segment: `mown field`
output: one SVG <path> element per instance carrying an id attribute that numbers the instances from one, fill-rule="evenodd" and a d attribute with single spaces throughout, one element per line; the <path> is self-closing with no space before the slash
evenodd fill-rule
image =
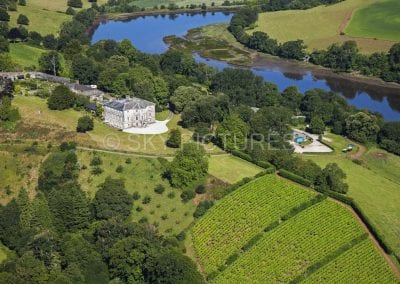
<path id="1" fill-rule="evenodd" d="M 205 273 L 214 278 L 214 283 L 288 283 L 305 279 L 311 283 L 322 283 L 311 279 L 315 273 L 316 279 L 324 278 L 324 283 L 339 283 L 351 275 L 353 280 L 359 280 L 363 283 L 396 283 L 396 278 L 380 253 L 372 244 L 362 226 L 347 208 L 333 201 L 320 199 L 314 203 L 316 194 L 299 186 L 273 175 L 269 175 L 260 178 L 240 188 L 220 201 L 196 223 L 191 231 L 194 249 Z"/>
<path id="2" fill-rule="evenodd" d="M 396 41 L 400 41 L 400 1 L 396 0 L 385 0 L 385 1 L 372 4 L 355 11 L 349 24 L 345 30 L 348 35 L 359 37 L 374 38 Z"/>
<path id="3" fill-rule="evenodd" d="M 400 208 L 400 178 L 398 173 L 400 172 L 400 157 L 376 148 L 371 148 L 360 158 L 364 161 L 362 165 L 358 165 L 351 161 L 347 155 L 338 151 L 331 155 L 304 155 L 304 159 L 311 159 L 321 166 L 324 166 L 329 163 L 335 162 L 343 169 L 347 176 L 347 182 L 349 185 L 349 190 L 348 195 L 354 198 L 377 228 L 396 252 L 398 255 L 400 252 Z M 328 137 L 332 137 L 339 149 L 343 145 L 348 142 L 338 136 L 330 134 Z"/>
<path id="4" fill-rule="evenodd" d="M 355 40 L 363 53 L 370 53 L 378 51 L 387 51 L 394 43 L 393 41 L 381 40 L 376 40 L 368 38 L 356 38 L 342 34 L 348 22 L 351 18 L 352 13 L 358 9 L 380 1 L 381 0 L 347 0 L 337 4 L 328 6 L 320 6 L 312 9 L 304 10 L 295 10 L 261 13 L 255 29 L 247 32 L 262 31 L 268 33 L 272 38 L 276 38 L 280 42 L 301 39 L 305 41 L 309 51 L 325 48 L 331 44 L 337 42 L 342 42 L 348 40 Z M 371 21 L 369 25 L 374 25 L 377 23 Z"/>
<path id="5" fill-rule="evenodd" d="M 241 159 L 234 156 L 229 155 L 223 156 L 211 156 L 209 160 L 209 174 L 227 183 L 232 184 L 246 177 L 252 177 L 263 170 L 263 169 L 253 164 Z"/>
<path id="6" fill-rule="evenodd" d="M 49 110 L 45 100 L 34 96 L 17 96 L 12 103 L 19 108 L 22 118 L 22 122 L 17 130 L 12 136 L 27 139 L 35 139 L 58 142 L 71 139 L 77 141 L 84 146 L 114 150 L 127 151 L 146 154 L 157 155 L 173 155 L 175 150 L 165 146 L 165 142 L 169 134 L 167 133 L 159 135 L 138 135 L 125 133 L 106 125 L 101 121 L 96 119 L 94 123 L 94 130 L 84 134 L 80 134 L 76 133 L 76 127 L 78 118 L 88 113 L 76 111 L 71 109 L 62 111 L 57 111 Z M 180 115 L 175 115 L 168 124 L 169 129 L 178 128 L 182 131 L 183 141 L 191 141 L 192 133 L 188 130 L 177 125 L 180 120 Z M 222 153 L 223 151 L 215 147 L 210 147 L 212 153 Z"/>
<path id="7" fill-rule="evenodd" d="M 14 62 L 23 67 L 31 67 L 33 66 L 38 67 L 38 61 L 40 57 L 45 51 L 45 50 L 40 48 L 28 45 L 24 43 L 12 43 L 14 44 L 10 44 L 10 55 Z"/>

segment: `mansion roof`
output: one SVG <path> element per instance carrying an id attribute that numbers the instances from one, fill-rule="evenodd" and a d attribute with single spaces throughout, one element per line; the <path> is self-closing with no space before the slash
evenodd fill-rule
<path id="1" fill-rule="evenodd" d="M 125 99 L 108 101 L 103 104 L 104 106 L 121 111 L 129 110 L 133 109 L 135 110 L 144 109 L 150 106 L 154 106 L 155 104 L 149 101 L 143 99 L 137 98 L 133 97 L 135 98 L 129 98 Z"/>

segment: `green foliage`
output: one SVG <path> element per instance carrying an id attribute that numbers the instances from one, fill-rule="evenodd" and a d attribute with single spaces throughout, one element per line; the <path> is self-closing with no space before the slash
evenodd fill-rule
<path id="1" fill-rule="evenodd" d="M 68 5 L 69 7 L 78 8 L 82 8 L 83 4 L 82 5 L 82 0 L 68 0 Z"/>
<path id="2" fill-rule="evenodd" d="M 169 134 L 169 136 L 166 142 L 166 144 L 168 147 L 175 148 L 179 148 L 181 145 L 182 140 L 181 133 L 179 129 L 172 129 Z"/>
<path id="3" fill-rule="evenodd" d="M 208 161 L 205 155 L 205 150 L 199 145 L 192 143 L 183 144 L 182 149 L 177 152 L 173 160 L 169 166 L 166 173 L 169 179 L 172 186 L 177 187 L 185 187 L 196 181 L 200 180 L 207 174 L 208 168 Z"/>
<path id="4" fill-rule="evenodd" d="M 311 120 L 310 122 L 309 129 L 313 134 L 323 134 L 325 130 L 325 126 L 324 122 L 320 117 L 316 116 L 314 116 Z"/>
<path id="5" fill-rule="evenodd" d="M 196 194 L 194 190 L 188 189 L 187 189 L 183 191 L 180 196 L 183 202 L 187 202 L 191 200 L 195 197 Z"/>
<path id="6" fill-rule="evenodd" d="M 2 8 L 0 10 L 0 21 L 4 22 L 8 22 L 10 21 L 10 17 L 6 10 Z"/>
<path id="7" fill-rule="evenodd" d="M 316 186 L 322 189 L 323 190 L 330 190 L 345 194 L 348 190 L 348 184 L 344 181 L 346 177 L 346 174 L 339 167 L 336 163 L 329 163 L 323 170 L 321 174 L 317 179 Z"/>
<path id="8" fill-rule="evenodd" d="M 163 185 L 159 184 L 155 187 L 154 192 L 158 194 L 162 194 L 165 190 L 165 187 Z"/>
<path id="9" fill-rule="evenodd" d="M 346 120 L 346 132 L 349 136 L 351 138 L 362 143 L 365 143 L 369 141 L 376 141 L 377 135 L 380 129 L 377 120 L 376 116 L 368 114 L 364 112 L 359 112 L 355 114 L 350 116 Z"/>
<path id="10" fill-rule="evenodd" d="M 303 185 L 309 187 L 312 185 L 312 182 L 302 177 L 292 173 L 286 170 L 282 169 L 279 170 L 279 175 L 280 175 L 286 178 Z"/>
<path id="11" fill-rule="evenodd" d="M 10 51 L 9 46 L 9 42 L 4 36 L 0 36 L 0 53 L 7 52 L 9 52 Z"/>
<path id="12" fill-rule="evenodd" d="M 55 51 L 49 51 L 51 52 L 44 53 L 40 56 L 39 60 L 39 64 L 41 71 L 54 75 L 58 75 L 61 71 L 61 57 L 59 53 Z M 52 43 L 46 43 L 50 45 Z"/>
<path id="13" fill-rule="evenodd" d="M 77 132 L 85 133 L 85 132 L 93 130 L 94 126 L 94 124 L 93 119 L 89 116 L 83 116 L 78 119 L 77 130 Z"/>
<path id="14" fill-rule="evenodd" d="M 29 20 L 27 16 L 22 14 L 20 14 L 17 19 L 17 24 L 24 25 L 29 25 Z"/>
<path id="15" fill-rule="evenodd" d="M 127 218 L 130 214 L 133 202 L 132 196 L 128 194 L 125 188 L 125 184 L 123 180 L 119 179 L 112 179 L 111 177 L 107 177 L 103 184 L 100 185 L 98 190 L 92 203 L 93 212 L 95 219 L 108 219 L 114 217 L 120 217 L 123 219 Z"/>
<path id="16" fill-rule="evenodd" d="M 182 112 L 185 107 L 189 102 L 196 101 L 202 94 L 199 89 L 194 87 L 188 86 L 179 86 L 174 92 L 170 99 L 170 104 L 173 111 L 178 112 Z"/>
<path id="17" fill-rule="evenodd" d="M 56 110 L 62 110 L 70 108 L 74 106 L 76 98 L 75 94 L 66 86 L 64 85 L 58 85 L 53 91 L 47 102 L 49 109 Z"/>
<path id="18" fill-rule="evenodd" d="M 218 143 L 222 148 L 226 150 L 231 151 L 235 149 L 240 149 L 246 145 L 246 141 L 249 130 L 249 126 L 243 121 L 241 119 L 237 114 L 233 114 L 226 117 L 220 124 L 217 128 L 216 136 Z"/>

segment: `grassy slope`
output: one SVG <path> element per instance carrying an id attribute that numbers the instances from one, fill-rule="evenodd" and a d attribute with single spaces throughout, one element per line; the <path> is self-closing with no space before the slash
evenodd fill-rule
<path id="1" fill-rule="evenodd" d="M 184 6 L 192 4 L 200 5 L 204 2 L 207 6 L 211 6 L 211 3 L 214 2 L 217 6 L 223 3 L 225 1 L 223 0 L 176 0 L 178 1 L 170 0 L 138 0 L 134 2 L 134 5 L 141 7 L 150 8 L 152 8 L 157 5 L 158 6 L 163 5 L 168 6 L 168 4 L 173 3 L 177 4 L 179 6 Z"/>
<path id="2" fill-rule="evenodd" d="M 27 27 L 29 31 L 36 31 L 44 35 L 51 33 L 58 33 L 62 23 L 71 19 L 71 16 L 65 14 L 67 7 L 67 0 L 54 0 L 50 1 L 46 0 L 28 0 L 26 6 L 18 6 L 18 11 L 14 12 L 10 12 L 11 19 L 10 20 L 10 26 L 17 26 L 16 22 L 19 14 L 23 14 L 27 16 L 30 21 L 30 25 Z M 84 8 L 89 8 L 90 4 L 87 0 L 83 0 Z M 100 5 L 106 2 L 106 0 L 100 0 L 96 2 Z"/>
<path id="3" fill-rule="evenodd" d="M 125 179 L 126 189 L 131 194 L 136 191 L 140 193 L 141 199 L 134 202 L 134 208 L 132 211 L 132 219 L 137 221 L 143 217 L 147 217 L 150 223 L 158 222 L 161 233 L 172 227 L 172 233 L 178 233 L 189 225 L 193 220 L 192 215 L 196 206 L 191 202 L 183 203 L 180 198 L 180 190 L 171 188 L 167 181 L 160 178 L 163 170 L 161 165 L 157 159 L 153 159 L 137 158 L 131 157 L 132 164 L 125 164 L 127 157 L 122 155 L 99 153 L 95 153 L 102 158 L 103 163 L 101 167 L 104 171 L 101 175 L 95 176 L 90 173 L 90 161 L 93 156 L 92 152 L 84 151 L 78 151 L 78 160 L 81 165 L 86 165 L 88 169 L 80 171 L 79 181 L 83 189 L 87 191 L 91 197 L 94 197 L 98 185 L 108 176 Z M 154 193 L 154 189 L 157 184 L 162 184 L 166 189 L 162 195 Z M 142 198 L 147 195 L 151 196 L 151 202 L 148 204 L 142 204 Z M 115 170 L 120 164 L 124 169 L 122 173 L 117 173 Z M 172 191 L 175 193 L 175 198 L 171 199 L 167 197 L 168 193 Z M 161 216 L 167 213 L 168 219 L 162 221 Z M 136 209 L 139 205 L 144 210 L 138 213 Z M 158 204 L 161 207 L 157 208 Z"/>
<path id="4" fill-rule="evenodd" d="M 343 30 L 353 10 L 381 0 L 347 0 L 340 3 L 329 6 L 321 6 L 307 10 L 296 10 L 261 13 L 259 17 L 258 26 L 253 30 L 267 32 L 270 36 L 277 39 L 281 42 L 292 40 L 303 39 L 307 45 L 309 50 L 325 48 L 331 44 L 337 42 L 342 42 L 346 40 L 356 40 L 362 52 L 368 53 L 378 51 L 387 51 L 394 42 L 388 41 L 358 38 L 354 38 L 340 34 L 342 28 Z"/>
<path id="5" fill-rule="evenodd" d="M 400 157 L 388 153 L 384 151 L 373 148 L 362 156 L 365 162 L 364 166 L 357 165 L 345 156 L 347 155 L 337 151 L 332 155 L 304 155 L 304 159 L 310 159 L 322 166 L 335 161 L 347 174 L 347 181 L 349 185 L 349 190 L 348 195 L 356 200 L 371 220 L 377 227 L 385 237 L 390 245 L 400 254 L 400 178 L 398 174 L 400 170 Z M 343 139 L 340 143 L 340 137 L 335 135 L 330 135 L 331 138 L 334 137 L 336 148 L 340 149 L 348 143 Z"/>
<path id="6" fill-rule="evenodd" d="M 113 128 L 107 126 L 99 120 L 95 120 L 95 126 L 93 131 L 85 134 L 77 134 L 75 131 L 78 119 L 86 113 L 80 112 L 74 110 L 54 111 L 48 109 L 45 100 L 33 96 L 25 97 L 19 96 L 14 99 L 14 105 L 18 107 L 21 113 L 23 120 L 23 129 L 17 130 L 19 136 L 37 136 L 37 139 L 60 141 L 64 139 L 76 139 L 81 145 L 114 150 L 119 150 L 143 153 L 157 155 L 172 155 L 176 149 L 166 148 L 165 143 L 169 133 L 158 135 L 138 135 L 125 133 Z M 189 141 L 191 138 L 191 132 L 178 126 L 180 116 L 176 114 L 168 124 L 169 129 L 178 128 L 182 131 L 184 141 Z M 223 151 L 217 148 L 213 148 L 211 152 L 220 153 Z"/>
<path id="7" fill-rule="evenodd" d="M 23 43 L 16 43 L 10 45 L 10 54 L 14 62 L 18 64 L 19 65 L 28 67 L 33 66 L 38 66 L 38 60 L 41 55 L 41 54 L 45 52 L 45 50 L 40 48 L 31 46 Z"/>
<path id="8" fill-rule="evenodd" d="M 263 170 L 255 165 L 236 157 L 232 156 L 212 156 L 210 158 L 209 169 L 209 173 L 214 176 L 228 183 L 234 183 L 240 180 L 245 177 L 251 177 Z"/>
<path id="9" fill-rule="evenodd" d="M 360 9 L 355 12 L 350 23 L 346 28 L 346 34 L 359 37 L 376 38 L 396 41 L 400 41 L 400 1 L 396 0 L 386 0 L 386 1 L 375 3 Z"/>

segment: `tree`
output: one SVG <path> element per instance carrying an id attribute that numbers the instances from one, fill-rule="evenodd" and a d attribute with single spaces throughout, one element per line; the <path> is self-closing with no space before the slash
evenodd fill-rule
<path id="1" fill-rule="evenodd" d="M 208 160 L 205 154 L 205 150 L 199 145 L 194 143 L 187 143 L 183 145 L 182 149 L 177 152 L 173 160 L 169 166 L 166 173 L 170 180 L 171 185 L 175 187 L 182 187 L 190 185 L 193 182 L 201 179 L 207 174 L 208 168 Z"/>
<path id="2" fill-rule="evenodd" d="M 204 283 L 203 278 L 197 270 L 196 266 L 193 261 L 186 256 L 176 252 L 172 251 L 166 252 L 161 252 L 152 259 L 147 261 L 144 269 L 145 279 L 149 283 L 172 283 L 181 284 L 188 283 L 197 284 Z"/>
<path id="3" fill-rule="evenodd" d="M 68 0 L 68 5 L 69 7 L 78 8 L 82 8 L 83 6 L 82 0 Z"/>
<path id="4" fill-rule="evenodd" d="M 345 194 L 348 190 L 348 185 L 344 181 L 346 177 L 346 174 L 340 168 L 336 163 L 329 163 L 323 170 L 321 174 L 317 179 L 316 185 L 320 188 L 324 190 L 330 190 Z"/>
<path id="5" fill-rule="evenodd" d="M 60 54 L 55 51 L 51 51 L 42 54 L 39 59 L 39 65 L 41 70 L 45 72 L 53 75 L 57 75 L 60 73 L 61 69 L 61 58 Z"/>
<path id="6" fill-rule="evenodd" d="M 100 185 L 98 190 L 92 203 L 93 212 L 96 219 L 108 219 L 114 217 L 122 217 L 123 219 L 127 218 L 130 214 L 133 202 L 131 194 L 130 196 L 127 191 L 126 192 L 124 181 L 120 179 L 113 179 L 110 177 L 108 177 L 103 184 Z"/>
<path id="7" fill-rule="evenodd" d="M 359 112 L 349 116 L 346 120 L 346 132 L 349 137 L 359 142 L 364 143 L 371 141 L 376 141 L 377 135 L 380 129 L 379 125 L 378 125 L 376 116 L 363 112 Z"/>
<path id="8" fill-rule="evenodd" d="M 181 145 L 182 138 L 181 137 L 181 133 L 179 129 L 172 129 L 170 132 L 169 136 L 166 142 L 166 144 L 168 147 L 175 148 L 179 148 Z"/>
<path id="9" fill-rule="evenodd" d="M 50 34 L 43 37 L 43 45 L 44 47 L 49 49 L 53 49 L 53 50 L 57 48 L 57 40 L 53 34 Z"/>
<path id="10" fill-rule="evenodd" d="M 81 84 L 87 84 L 85 85 L 97 83 L 97 77 L 98 79 L 99 70 L 98 65 L 97 67 L 96 62 L 89 58 L 82 55 L 77 55 L 73 57 L 72 62 L 72 71 L 74 79 L 78 79 Z"/>
<path id="11" fill-rule="evenodd" d="M 1 36 L 0 37 L 0 53 L 7 52 L 9 52 L 9 42 L 5 37 Z"/>
<path id="12" fill-rule="evenodd" d="M 189 102 L 197 100 L 201 95 L 201 93 L 199 89 L 194 87 L 188 86 L 180 86 L 175 90 L 173 95 L 171 96 L 170 101 L 171 109 L 176 112 L 182 112 L 184 108 Z"/>
<path id="13" fill-rule="evenodd" d="M 389 60 L 391 65 L 394 70 L 400 70 L 400 43 L 395 43 L 391 48 L 389 52 Z"/>
<path id="14" fill-rule="evenodd" d="M 276 55 L 278 50 L 278 44 L 276 40 L 269 37 L 266 33 L 258 31 L 255 31 L 249 39 L 248 43 L 247 44 L 249 48 L 269 54 L 274 55 Z"/>
<path id="15" fill-rule="evenodd" d="M 3 22 L 8 22 L 10 21 L 10 17 L 6 10 L 2 8 L 0 10 L 0 21 Z"/>
<path id="16" fill-rule="evenodd" d="M 18 0 L 18 5 L 22 6 L 26 6 L 26 0 Z"/>
<path id="17" fill-rule="evenodd" d="M 303 60 L 306 54 L 305 51 L 306 46 L 302 40 L 298 40 L 294 41 L 289 41 L 282 44 L 279 48 L 279 56 L 281 57 L 298 60 Z"/>
<path id="18" fill-rule="evenodd" d="M 8 38 L 13 41 L 16 41 L 17 39 L 21 40 L 25 40 L 28 36 L 29 34 L 26 28 L 22 26 L 18 26 L 20 27 L 15 27 L 10 29 L 8 33 Z"/>
<path id="19" fill-rule="evenodd" d="M 29 20 L 27 16 L 22 14 L 20 14 L 17 19 L 17 24 L 24 25 L 29 25 Z"/>
<path id="20" fill-rule="evenodd" d="M 301 101 L 303 97 L 302 95 L 297 88 L 297 87 L 292 86 L 287 88 L 282 92 L 281 96 L 280 105 L 284 106 L 293 111 L 294 112 L 298 112 L 300 107 Z"/>
<path id="21" fill-rule="evenodd" d="M 77 130 L 77 132 L 85 133 L 85 132 L 93 130 L 94 126 L 94 124 L 93 119 L 89 116 L 83 116 L 78 119 Z"/>
<path id="22" fill-rule="evenodd" d="M 76 12 L 73 8 L 69 6 L 66 11 L 67 16 L 68 15 L 72 15 L 72 16 L 76 14 Z"/>
<path id="23" fill-rule="evenodd" d="M 34 44 L 38 46 L 40 46 L 43 39 L 40 33 L 34 31 L 30 31 L 28 36 L 30 41 L 30 43 Z"/>
<path id="24" fill-rule="evenodd" d="M 309 129 L 313 134 L 323 134 L 325 130 L 325 125 L 323 121 L 320 117 L 316 116 L 314 116 L 311 120 L 310 122 Z"/>
<path id="25" fill-rule="evenodd" d="M 0 54 L 0 71 L 5 72 L 10 71 L 14 71 L 15 69 L 16 63 L 14 62 L 9 54 Z"/>
<path id="26" fill-rule="evenodd" d="M 31 251 L 25 253 L 16 261 L 15 268 L 16 275 L 23 280 L 23 283 L 44 283 L 48 281 L 49 277 L 48 273 L 42 261 L 36 259 Z"/>
<path id="27" fill-rule="evenodd" d="M 67 86 L 63 85 L 59 85 L 54 89 L 47 102 L 49 109 L 54 110 L 62 110 L 70 108 L 74 106 L 75 102 L 75 95 Z"/>
<path id="28" fill-rule="evenodd" d="M 224 149 L 230 151 L 243 148 L 246 144 L 247 135 L 249 134 L 249 126 L 243 121 L 241 119 L 237 114 L 231 114 L 224 119 L 217 127 L 216 137 L 219 145 Z"/>

